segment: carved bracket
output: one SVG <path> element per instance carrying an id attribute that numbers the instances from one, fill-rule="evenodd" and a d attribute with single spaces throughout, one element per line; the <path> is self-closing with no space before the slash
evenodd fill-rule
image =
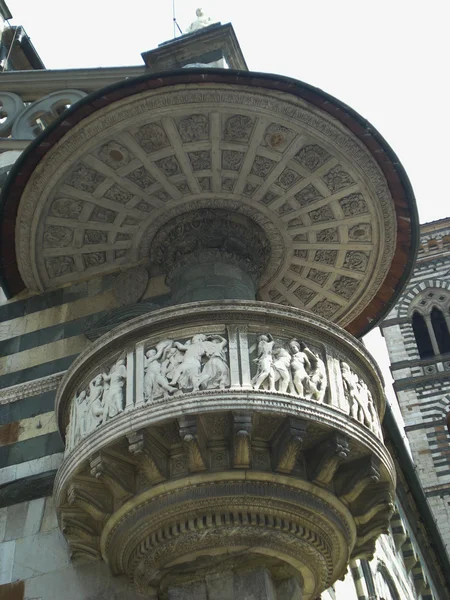
<path id="1" fill-rule="evenodd" d="M 369 484 L 378 482 L 380 478 L 380 460 L 372 456 L 367 456 L 352 462 L 340 468 L 335 481 L 335 489 L 337 494 L 341 500 L 350 503 L 354 502 L 362 492 Z"/>
<path id="2" fill-rule="evenodd" d="M 192 472 L 201 471 L 206 469 L 206 462 L 204 456 L 204 448 L 200 444 L 196 417 L 190 416 L 188 417 L 182 417 L 178 419 L 179 425 L 179 431 L 188 459 L 188 469 Z"/>
<path id="3" fill-rule="evenodd" d="M 347 459 L 350 451 L 349 441 L 345 436 L 336 433 L 313 448 L 308 451 L 307 456 L 309 477 L 312 482 L 324 485 L 330 484 L 340 464 Z"/>
<path id="4" fill-rule="evenodd" d="M 273 468 L 278 471 L 284 473 L 291 473 L 295 466 L 307 432 L 308 422 L 289 417 L 281 429 L 273 446 Z"/>
<path id="5" fill-rule="evenodd" d="M 112 493 L 116 500 L 123 501 L 134 493 L 134 470 L 133 465 L 122 460 L 104 451 L 100 451 L 92 456 L 90 462 L 91 474 L 98 479 L 102 480 Z"/>
<path id="6" fill-rule="evenodd" d="M 233 413 L 233 466 L 236 468 L 249 468 L 251 463 L 251 442 L 252 420 L 252 415 L 249 413 Z"/>

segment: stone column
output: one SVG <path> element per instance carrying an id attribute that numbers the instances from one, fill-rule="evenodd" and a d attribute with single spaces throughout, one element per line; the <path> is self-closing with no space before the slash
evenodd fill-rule
<path id="1" fill-rule="evenodd" d="M 166 282 L 172 291 L 172 304 L 178 304 L 210 300 L 232 299 L 237 300 L 255 300 L 259 279 L 265 267 L 271 251 L 269 242 L 262 228 L 255 222 L 246 216 L 222 209 L 209 209 L 189 212 L 176 217 L 161 227 L 153 240 L 150 253 L 152 262 L 166 274 Z"/>
<path id="2" fill-rule="evenodd" d="M 207 575 L 201 580 L 184 584 L 177 586 L 169 587 L 168 594 L 169 600 L 208 600 L 212 598 L 216 600 L 302 600 L 301 586 L 296 578 L 286 579 L 279 582 L 274 582 L 269 571 L 262 568 L 238 572 L 232 571 L 219 571 Z"/>
<path id="3" fill-rule="evenodd" d="M 235 299 L 255 300 L 256 292 L 255 288 L 256 284 L 255 280 L 238 258 L 226 253 L 209 250 L 204 250 L 188 257 L 192 260 L 183 259 L 182 264 L 171 274 L 172 302 L 176 304 L 206 300 Z"/>

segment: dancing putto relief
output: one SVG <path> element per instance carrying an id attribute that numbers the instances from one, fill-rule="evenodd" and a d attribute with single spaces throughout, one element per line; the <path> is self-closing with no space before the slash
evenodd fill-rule
<path id="1" fill-rule="evenodd" d="M 265 389 L 273 392 L 290 393 L 308 399 L 313 399 L 319 402 L 323 402 L 327 386 L 327 378 L 325 365 L 318 353 L 311 350 L 302 342 L 293 339 L 287 344 L 287 348 L 275 341 L 271 334 L 264 334 L 259 336 L 256 344 L 250 349 L 258 354 L 254 361 L 257 366 L 257 371 L 252 380 L 254 390 Z"/>
<path id="2" fill-rule="evenodd" d="M 229 356 L 229 340 L 218 333 L 211 334 L 197 333 L 186 340 L 163 339 L 154 345 L 141 347 L 141 362 L 137 361 L 140 394 L 130 393 L 127 398 L 127 379 L 134 371 L 133 363 L 138 350 L 128 355 L 128 359 L 118 358 L 108 370 L 98 374 L 77 394 L 72 403 L 70 421 L 67 432 L 67 449 L 72 449 L 86 436 L 121 413 L 136 408 L 163 402 L 187 393 L 227 389 L 231 387 L 230 365 L 235 360 L 244 379 L 245 363 L 250 365 L 248 376 L 249 385 L 253 390 L 285 394 L 339 408 L 381 437 L 380 422 L 372 395 L 365 381 L 343 360 L 338 363 L 344 394 L 341 398 L 332 399 L 332 390 L 327 393 L 329 386 L 325 356 L 315 348 L 311 349 L 305 342 L 295 339 L 283 340 L 268 333 L 252 336 L 247 345 L 248 361 L 236 353 L 234 358 Z M 127 360 L 131 360 L 130 368 L 127 373 Z"/>

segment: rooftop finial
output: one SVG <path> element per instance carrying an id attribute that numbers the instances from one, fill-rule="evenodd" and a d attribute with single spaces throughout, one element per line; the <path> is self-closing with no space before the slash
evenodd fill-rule
<path id="1" fill-rule="evenodd" d="M 187 29 L 185 33 L 191 33 L 203 28 L 207 27 L 215 23 L 210 16 L 206 15 L 203 8 L 196 8 L 196 14 L 197 18 L 191 24 Z"/>

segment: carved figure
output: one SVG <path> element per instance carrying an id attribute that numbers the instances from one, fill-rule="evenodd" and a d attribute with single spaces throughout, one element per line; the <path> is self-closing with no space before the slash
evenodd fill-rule
<path id="1" fill-rule="evenodd" d="M 74 404 L 73 409 L 71 433 L 70 437 L 71 447 L 77 444 L 79 440 L 83 438 L 86 434 L 86 429 L 87 393 L 84 389 L 76 398 Z"/>
<path id="2" fill-rule="evenodd" d="M 89 397 L 85 417 L 86 435 L 92 431 L 105 420 L 105 412 L 104 405 L 102 401 L 103 391 L 104 393 L 103 380 L 103 375 L 99 374 L 89 383 Z"/>
<path id="3" fill-rule="evenodd" d="M 305 344 L 294 339 L 289 344 L 290 351 L 292 355 L 291 364 L 293 379 L 293 383 L 296 391 L 299 396 L 305 397 L 305 390 L 309 390 L 310 379 L 308 374 L 312 367 L 308 355 L 305 350 Z"/>
<path id="4" fill-rule="evenodd" d="M 202 28 L 207 27 L 213 24 L 212 17 L 206 16 L 202 8 L 197 8 L 196 13 L 197 19 L 191 23 L 191 25 L 187 28 L 186 33 L 192 33 Z"/>
<path id="5" fill-rule="evenodd" d="M 230 380 L 229 367 L 226 358 L 226 352 L 227 340 L 219 335 L 210 335 L 205 342 L 206 348 L 206 356 L 208 359 L 204 366 L 200 380 L 200 389 L 213 389 L 215 388 L 224 389 L 230 385 Z"/>
<path id="6" fill-rule="evenodd" d="M 356 374 L 351 370 L 349 365 L 345 361 L 341 361 L 341 371 L 343 380 L 344 388 L 345 393 L 350 406 L 350 415 L 355 419 L 359 420 L 359 412 L 358 389 L 358 378 Z"/>
<path id="7" fill-rule="evenodd" d="M 316 352 L 311 351 L 308 347 L 304 345 L 303 351 L 309 359 L 311 369 L 309 373 L 309 377 L 307 383 L 306 397 L 311 397 L 319 402 L 323 402 L 327 385 L 327 380 L 325 364 Z"/>
<path id="8" fill-rule="evenodd" d="M 255 390 L 260 389 L 262 384 L 264 384 L 268 379 L 269 389 L 271 391 L 276 391 L 275 386 L 275 380 L 273 368 L 273 354 L 272 356 L 273 348 L 275 343 L 271 334 L 260 335 L 258 339 L 257 352 L 257 357 L 255 360 L 258 366 L 257 372 L 251 381 Z"/>
<path id="9" fill-rule="evenodd" d="M 291 356 L 287 350 L 282 347 L 276 347 L 273 352 L 273 364 L 272 368 L 274 372 L 274 379 L 276 384 L 278 381 L 278 391 L 284 393 L 288 392 L 293 394 L 294 390 L 290 367 L 291 363 Z"/>
<path id="10" fill-rule="evenodd" d="M 119 359 L 110 369 L 109 375 L 103 374 L 102 378 L 107 386 L 103 393 L 104 415 L 104 420 L 114 417 L 118 414 L 123 411 L 123 403 L 124 397 L 123 390 L 124 382 L 127 376 L 127 373 L 124 359 Z"/>
<path id="11" fill-rule="evenodd" d="M 202 365 L 201 361 L 202 357 L 207 353 L 207 348 L 205 344 L 206 338 L 205 334 L 195 334 L 189 342 L 184 344 L 177 342 L 173 343 L 177 349 L 184 353 L 183 360 L 175 370 L 170 382 L 172 386 L 178 384 L 180 389 L 187 389 L 191 388 L 195 391 L 198 391 L 201 383 L 201 369 Z"/>
<path id="12" fill-rule="evenodd" d="M 165 396 L 176 391 L 177 388 L 170 385 L 169 384 L 166 377 L 162 374 L 162 364 L 158 361 L 169 348 L 171 347 L 166 345 L 161 346 L 149 350 L 146 354 L 146 361 L 144 381 L 144 394 L 149 401 L 165 392 Z M 170 340 L 167 340 L 172 344 L 174 343 Z"/>

